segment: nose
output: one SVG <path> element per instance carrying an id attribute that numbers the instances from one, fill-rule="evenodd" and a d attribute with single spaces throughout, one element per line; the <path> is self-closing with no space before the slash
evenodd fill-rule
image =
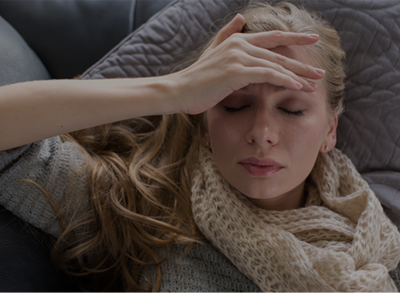
<path id="1" fill-rule="evenodd" d="M 278 134 L 278 130 L 277 125 L 272 116 L 264 110 L 259 110 L 254 117 L 252 122 L 246 135 L 246 141 L 250 144 L 255 144 L 259 146 L 267 146 L 265 145 L 273 146 L 277 144 L 279 139 Z"/>

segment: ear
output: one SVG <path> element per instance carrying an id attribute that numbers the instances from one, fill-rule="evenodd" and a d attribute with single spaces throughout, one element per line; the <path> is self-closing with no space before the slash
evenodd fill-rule
<path id="1" fill-rule="evenodd" d="M 207 116 L 207 112 L 205 112 L 202 116 L 201 134 L 201 144 L 205 147 L 209 149 L 211 149 L 211 141 L 208 129 Z"/>
<path id="2" fill-rule="evenodd" d="M 324 141 L 321 146 L 320 151 L 321 152 L 328 152 L 334 148 L 336 144 L 337 140 L 337 136 L 336 134 L 338 122 L 338 116 L 336 115 L 332 115 L 329 119 L 328 124 L 329 126 L 328 131 L 324 140 Z"/>
<path id="3" fill-rule="evenodd" d="M 203 135 L 201 141 L 202 145 L 207 148 L 210 149 L 211 149 L 210 142 L 210 137 L 208 131 L 206 131 Z"/>

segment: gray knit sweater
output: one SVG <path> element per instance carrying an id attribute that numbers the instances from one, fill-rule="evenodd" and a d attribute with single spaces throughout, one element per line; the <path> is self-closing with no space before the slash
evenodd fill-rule
<path id="1" fill-rule="evenodd" d="M 83 170 L 85 159 L 75 144 L 68 142 L 63 143 L 59 137 L 49 139 L 6 151 L 0 151 L 0 204 L 27 222 L 56 237 L 61 233 L 54 211 L 41 190 L 31 182 L 34 182 L 43 187 L 62 209 L 68 205 L 73 208 L 79 207 L 83 210 L 88 202 L 87 176 Z M 161 257 L 168 257 L 164 264 L 164 271 L 161 292 L 255 292 L 261 289 L 239 271 L 230 261 L 211 245 L 196 245 L 189 254 L 184 255 L 177 247 L 167 252 L 160 252 Z M 400 273 L 398 269 L 390 273 L 400 290 Z M 155 276 L 154 270 L 148 268 L 142 277 L 151 278 Z M 67 216 L 73 211 L 64 209 Z"/>

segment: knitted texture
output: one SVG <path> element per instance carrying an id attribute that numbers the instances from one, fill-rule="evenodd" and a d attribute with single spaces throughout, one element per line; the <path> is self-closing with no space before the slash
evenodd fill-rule
<path id="1" fill-rule="evenodd" d="M 70 143 L 61 144 L 59 137 L 51 139 L 0 153 L 0 204 L 6 207 L 26 221 L 55 236 L 59 235 L 60 229 L 53 210 L 48 201 L 42 196 L 34 185 L 17 181 L 21 178 L 27 178 L 37 182 L 50 191 L 56 203 L 62 207 L 68 217 L 79 209 L 85 210 L 85 205 L 89 204 L 89 196 L 87 190 L 88 179 L 84 172 L 85 158 L 74 144 Z M 161 248 L 159 255 L 166 258 L 163 267 L 164 273 L 161 291 L 188 292 L 250 292 L 259 291 L 258 286 L 243 276 L 235 265 L 211 245 L 197 245 L 185 256 L 177 246 L 164 252 Z M 301 217 L 291 219 L 292 213 L 281 212 L 283 218 L 287 218 L 287 222 L 283 222 L 282 226 L 286 226 L 285 230 L 291 230 L 298 239 L 304 239 L 308 236 L 308 244 L 328 243 L 328 240 L 317 239 L 311 240 L 312 234 L 316 233 L 318 229 L 312 229 L 312 218 Z M 347 219 L 338 215 L 334 218 L 325 218 L 316 211 L 312 217 L 324 221 L 319 224 L 321 230 L 329 231 L 332 236 L 339 231 L 329 230 Z M 309 192 L 308 205 L 320 210 L 322 201 L 315 186 L 309 183 Z M 347 221 L 350 225 L 349 242 L 346 242 L 346 236 L 338 235 L 343 240 L 330 241 L 330 247 L 342 247 L 351 241 L 355 231 L 353 222 Z M 145 278 L 155 279 L 154 269 L 149 268 L 144 271 L 142 279 L 143 288 Z M 400 288 L 400 268 L 389 272 Z M 268 253 L 274 263 L 278 259 Z M 214 177 L 208 178 L 205 175 L 204 179 L 212 182 Z M 369 224 L 379 224 L 379 218 Z M 270 216 L 271 224 L 276 221 Z M 279 263 L 271 269 L 278 269 Z M 220 225 L 216 224 L 214 228 L 218 229 Z M 306 209 L 298 209 L 299 213 Z M 64 199 L 69 204 L 64 205 Z M 223 232 L 224 238 L 228 232 Z M 388 250 L 393 246 L 387 245 Z M 290 265 L 293 269 L 298 267 Z M 381 256 L 385 255 L 382 250 Z M 254 231 L 258 229 L 249 229 Z"/>
<path id="2" fill-rule="evenodd" d="M 27 222 L 56 237 L 61 234 L 61 230 L 56 213 L 46 197 L 45 192 L 49 195 L 57 208 L 61 211 L 67 220 L 71 220 L 81 212 L 89 209 L 88 175 L 85 168 L 86 159 L 74 142 L 62 142 L 60 137 L 54 137 L 24 146 L 0 152 L 0 204 Z"/>
<path id="3" fill-rule="evenodd" d="M 389 275 L 389 271 L 395 269 L 400 259 L 400 234 L 397 229 L 384 213 L 377 198 L 346 156 L 336 149 L 319 156 L 307 184 L 308 195 L 305 207 L 294 210 L 280 211 L 269 211 L 257 208 L 223 179 L 214 164 L 211 152 L 201 147 L 198 165 L 194 172 L 191 199 L 194 218 L 202 233 L 243 273 L 258 285 L 265 292 L 367 292 L 398 291 Z"/>
<path id="4" fill-rule="evenodd" d="M 258 286 L 238 270 L 227 258 L 210 244 L 207 243 L 203 244 L 196 244 L 190 251 L 186 252 L 185 247 L 181 248 L 178 244 L 166 249 L 157 249 L 157 254 L 162 258 L 166 258 L 162 265 L 163 271 L 163 275 L 161 285 L 159 292 L 192 292 L 223 292 L 227 293 L 234 292 L 261 292 Z M 144 269 L 141 275 L 139 283 L 144 289 L 148 288 L 146 282 L 146 278 L 155 283 L 155 270 L 152 266 Z"/>

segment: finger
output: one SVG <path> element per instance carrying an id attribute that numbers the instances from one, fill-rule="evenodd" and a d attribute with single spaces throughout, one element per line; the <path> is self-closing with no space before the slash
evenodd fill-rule
<path id="1" fill-rule="evenodd" d="M 267 60 L 280 65 L 284 68 L 296 74 L 297 75 L 311 79 L 320 79 L 324 77 L 325 71 L 307 64 L 305 64 L 299 61 L 285 56 L 270 50 L 262 49 L 264 48 L 254 47 L 250 45 L 246 50 L 248 54 L 256 58 L 261 58 L 259 59 Z"/>
<path id="2" fill-rule="evenodd" d="M 319 40 L 319 35 L 315 34 L 298 33 L 277 31 L 267 31 L 269 32 L 251 33 L 243 34 L 243 38 L 250 43 L 258 47 L 269 49 L 271 49 L 282 46 L 299 45 L 310 45 L 315 43 Z"/>
<path id="3" fill-rule="evenodd" d="M 271 84 L 282 86 L 287 83 L 287 76 L 291 78 L 295 81 L 301 84 L 302 87 L 300 89 L 306 92 L 312 92 L 316 90 L 316 84 L 304 78 L 299 76 L 291 71 L 285 68 L 281 65 L 277 63 L 268 60 L 255 58 L 245 53 L 242 58 L 244 67 L 254 68 L 255 67 L 261 67 L 270 69 L 285 76 L 279 78 L 286 81 L 278 85 L 275 78 L 273 82 L 265 81 Z M 291 82 L 290 87 L 292 90 L 293 86 L 293 82 Z"/>
<path id="4" fill-rule="evenodd" d="M 237 14 L 227 25 L 220 30 L 215 39 L 211 45 L 210 48 L 214 48 L 216 47 L 231 36 L 232 34 L 241 32 L 245 24 L 245 20 L 243 16 L 241 14 Z"/>
<path id="5" fill-rule="evenodd" d="M 296 80 L 289 76 L 283 73 L 277 71 L 272 68 L 256 67 L 250 67 L 243 70 L 242 74 L 247 81 L 251 84 L 264 83 L 269 83 L 273 85 L 278 86 L 284 87 L 291 90 L 298 91 L 303 90 L 303 85 Z"/>

